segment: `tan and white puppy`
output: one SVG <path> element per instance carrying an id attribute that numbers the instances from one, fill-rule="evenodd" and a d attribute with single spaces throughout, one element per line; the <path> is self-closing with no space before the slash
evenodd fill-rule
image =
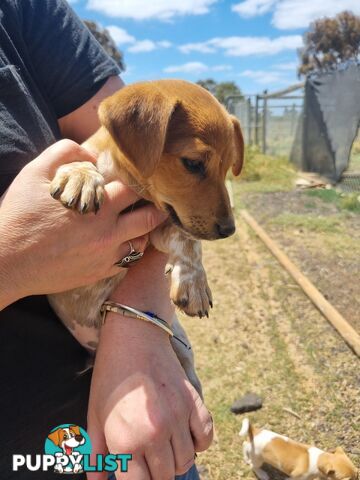
<path id="1" fill-rule="evenodd" d="M 261 468 L 263 464 L 267 464 L 287 475 L 289 479 L 304 480 L 311 480 L 315 478 L 337 480 L 358 480 L 359 472 L 340 446 L 332 453 L 328 453 L 320 449 L 293 441 L 287 437 L 265 429 L 260 429 L 253 426 L 246 417 L 243 422 L 239 435 L 244 437 L 248 436 L 250 441 L 244 441 L 243 446 L 243 451 L 245 462 L 251 465 L 255 473 L 260 480 L 269 480 L 268 474 Z"/>
<path id="2" fill-rule="evenodd" d="M 224 178 L 231 167 L 234 175 L 238 175 L 242 167 L 244 151 L 243 138 L 238 120 L 228 114 L 224 107 L 206 90 L 197 85 L 177 80 L 163 80 L 129 85 L 103 101 L 99 109 L 99 116 L 102 127 L 82 145 L 97 156 L 97 166 L 87 162 L 77 162 L 59 167 L 51 186 L 51 195 L 61 201 L 66 207 L 76 209 L 81 213 L 96 212 L 101 207 L 105 183 L 118 179 L 135 189 L 142 198 L 153 203 L 160 209 L 170 213 L 170 220 L 155 230 L 150 237 L 151 243 L 159 250 L 168 254 L 168 264 L 166 268 L 171 283 L 170 294 L 172 301 L 187 314 L 193 316 L 207 315 L 212 303 L 211 293 L 201 259 L 201 239 L 213 240 L 226 237 L 234 233 L 235 226 Z M 117 276 L 101 281 L 97 284 L 50 296 L 49 300 L 55 311 L 77 339 L 88 349 L 96 349 L 101 322 L 100 307 L 127 272 L 121 268 Z M 200 385 L 194 370 L 192 353 L 177 342 L 171 342 L 191 382 L 200 392 Z M 185 332 L 175 317 L 172 326 L 175 332 L 188 343 Z"/>
<path id="3" fill-rule="evenodd" d="M 72 425 L 64 428 L 58 428 L 53 432 L 48 435 L 48 437 L 54 444 L 62 449 L 64 455 L 69 456 L 76 456 L 80 453 L 72 451 L 77 447 L 84 444 L 86 440 L 81 433 L 80 426 Z M 54 470 L 58 473 L 64 473 L 68 472 L 75 473 L 79 473 L 82 471 L 82 467 L 80 463 L 76 463 L 73 467 L 69 467 L 65 468 L 60 464 L 56 465 Z"/>

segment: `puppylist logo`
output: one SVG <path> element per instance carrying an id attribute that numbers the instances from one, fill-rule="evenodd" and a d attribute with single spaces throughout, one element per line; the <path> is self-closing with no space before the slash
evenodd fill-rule
<path id="1" fill-rule="evenodd" d="M 122 472 L 128 472 L 128 463 L 132 458 L 132 454 L 112 454 L 104 455 L 98 454 L 91 464 L 90 457 L 92 449 L 90 438 L 87 433 L 83 428 L 73 424 L 63 424 L 53 429 L 52 429 L 46 439 L 44 448 L 45 454 L 32 456 L 30 455 L 21 455 L 17 454 L 13 455 L 13 471 L 18 471 L 25 468 L 31 471 L 45 471 L 52 470 L 56 473 L 63 474 L 76 474 L 86 472 L 105 472 L 112 473 L 118 470 Z"/>

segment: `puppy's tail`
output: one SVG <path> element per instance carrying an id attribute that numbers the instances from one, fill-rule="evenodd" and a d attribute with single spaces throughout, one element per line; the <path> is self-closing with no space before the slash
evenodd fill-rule
<path id="1" fill-rule="evenodd" d="M 248 436 L 249 436 L 250 442 L 252 446 L 254 442 L 254 435 L 253 428 L 248 418 L 245 418 L 243 421 L 241 429 L 239 433 L 239 435 L 243 437 Z"/>

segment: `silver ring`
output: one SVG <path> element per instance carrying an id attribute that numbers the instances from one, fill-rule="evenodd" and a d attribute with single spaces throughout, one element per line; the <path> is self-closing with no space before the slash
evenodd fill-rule
<path id="1" fill-rule="evenodd" d="M 136 252 L 130 240 L 128 242 L 130 249 L 130 250 L 129 254 L 124 257 L 113 265 L 124 268 L 128 268 L 131 264 L 136 262 L 142 258 L 144 254 L 143 252 Z"/>

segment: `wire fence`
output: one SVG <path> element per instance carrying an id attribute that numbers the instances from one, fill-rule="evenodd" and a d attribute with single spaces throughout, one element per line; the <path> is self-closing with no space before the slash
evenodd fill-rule
<path id="1" fill-rule="evenodd" d="M 284 156 L 289 158 L 296 142 L 297 136 L 301 130 L 304 112 L 304 83 L 298 83 L 285 89 L 273 92 L 266 91 L 257 95 L 229 96 L 226 101 L 226 106 L 229 112 L 235 115 L 240 121 L 246 145 L 256 145 L 262 153 L 275 156 Z M 347 191 L 360 191 L 360 129 L 357 138 L 353 144 L 348 168 L 343 175 L 340 187 Z"/>
<path id="2" fill-rule="evenodd" d="M 244 97 L 234 96 L 228 97 L 226 105 L 228 110 L 240 119 L 241 123 L 245 142 L 249 145 L 253 144 L 258 146 L 263 153 L 273 155 L 282 155 L 289 156 L 295 137 L 298 124 L 302 117 L 304 93 L 303 92 L 303 82 L 280 91 L 269 93 L 265 90 L 262 94 L 254 95 L 245 95 Z M 301 91 L 296 96 L 292 93 L 297 91 Z"/>

